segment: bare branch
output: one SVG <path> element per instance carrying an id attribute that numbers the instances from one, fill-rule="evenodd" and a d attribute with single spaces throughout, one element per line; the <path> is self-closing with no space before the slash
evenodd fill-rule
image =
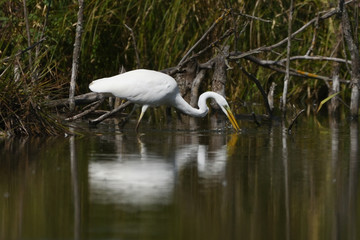
<path id="1" fill-rule="evenodd" d="M 286 72 L 282 65 L 273 64 L 275 65 L 269 64 L 269 61 L 260 59 L 249 55 L 250 56 L 246 56 L 245 59 L 253 62 L 263 67 L 268 68 L 275 71 L 283 73 L 287 73 Z M 332 81 L 332 78 L 315 74 L 300 70 L 298 70 L 290 68 L 290 76 L 306 77 L 323 80 L 326 81 Z M 350 83 L 350 81 L 348 80 L 341 79 L 340 82 L 345 83 Z"/>
<path id="2" fill-rule="evenodd" d="M 139 54 L 137 47 L 136 39 L 133 31 L 132 28 L 131 28 L 126 24 L 124 23 L 125 26 L 130 32 L 131 37 L 133 41 L 134 48 L 137 61 L 137 67 L 140 68 L 141 68 L 141 64 Z"/>
<path id="3" fill-rule="evenodd" d="M 303 56 L 294 56 L 290 57 L 290 61 L 297 60 L 308 60 L 325 61 L 331 61 L 341 63 L 346 63 L 351 64 L 351 61 L 346 59 L 339 58 L 333 57 L 315 56 L 311 56 L 305 55 Z M 277 63 L 281 64 L 287 60 L 285 59 L 280 59 L 282 60 L 274 61 L 268 61 L 269 64 L 273 64 Z"/>
<path id="4" fill-rule="evenodd" d="M 233 34 L 234 30 L 232 27 L 231 29 L 229 29 L 218 39 L 209 44 L 208 46 L 198 52 L 182 62 L 182 64 L 177 66 L 178 67 L 174 68 L 174 71 L 178 71 L 178 69 L 182 68 L 184 65 L 193 60 L 197 58 L 205 52 L 214 47 L 220 42 L 224 39 L 232 34 Z M 174 74 L 176 72 L 171 71 L 171 73 L 170 75 Z M 211 65 L 213 62 L 214 61 L 211 61 Z M 208 64 L 210 62 L 209 60 Z"/>
<path id="5" fill-rule="evenodd" d="M 237 52 L 230 55 L 229 59 L 234 60 L 240 59 L 245 57 L 251 55 L 263 52 L 270 51 L 284 44 L 288 41 L 288 37 L 274 44 L 269 46 L 264 46 L 244 52 Z M 334 9 L 329 10 L 319 17 L 318 16 L 314 18 L 308 22 L 296 31 L 291 34 L 291 38 L 293 38 L 298 34 L 302 32 L 308 27 L 310 26 L 318 20 L 316 19 L 324 20 L 336 14 L 337 14 L 338 10 L 336 8 L 332 8 Z M 355 0 L 351 0 L 346 2 L 345 1 L 345 5 L 352 3 Z"/>
<path id="6" fill-rule="evenodd" d="M 316 35 L 318 27 L 319 15 L 319 13 L 315 23 L 315 27 L 314 29 L 312 41 L 310 47 L 306 53 L 305 56 L 309 56 L 312 52 L 315 46 Z"/>
<path id="7" fill-rule="evenodd" d="M 285 113 L 286 111 L 287 96 L 288 84 L 290 80 L 290 62 L 291 40 L 292 24 L 293 4 L 293 0 L 291 0 L 290 3 L 289 13 L 288 22 L 288 30 L 287 49 L 286 67 L 286 71 L 284 79 L 283 94 L 281 100 L 281 107 L 283 112 Z"/>
<path id="8" fill-rule="evenodd" d="M 203 35 L 188 51 L 183 57 L 178 64 L 178 66 L 184 65 L 184 62 L 186 59 L 191 53 L 206 37 L 214 28 L 219 22 L 223 20 L 225 16 L 227 16 L 230 12 L 230 10 L 227 10 L 217 19 L 215 21 Z"/>
<path id="9" fill-rule="evenodd" d="M 272 22 L 271 20 L 263 19 L 262 18 L 251 15 L 246 14 L 239 11 L 240 12 L 234 11 L 235 14 L 246 17 L 251 19 L 258 20 L 264 22 L 270 23 Z"/>
<path id="10" fill-rule="evenodd" d="M 269 116 L 273 115 L 272 114 L 272 111 L 269 104 L 267 96 L 264 90 L 261 85 L 260 81 L 254 76 L 246 71 L 244 68 L 240 67 L 242 71 L 249 79 L 255 83 L 262 95 L 265 105 L 266 108 Z"/>
<path id="11" fill-rule="evenodd" d="M 80 55 L 81 41 L 82 32 L 83 26 L 82 28 L 83 19 L 84 1 L 82 0 L 78 0 L 79 5 L 78 16 L 76 27 L 75 42 L 74 44 L 73 55 L 72 67 L 70 84 L 69 95 L 69 103 L 70 111 L 73 111 L 75 108 L 75 103 L 74 99 L 76 83 L 78 74 L 79 60 Z"/>
<path id="12" fill-rule="evenodd" d="M 35 47 L 39 44 L 46 40 L 46 38 L 43 38 L 41 39 L 37 42 L 30 46 L 26 48 L 25 49 L 18 52 L 14 55 L 6 57 L 0 60 L 0 63 L 7 62 L 12 59 L 17 57 L 27 52 L 28 51 L 29 51 Z"/>

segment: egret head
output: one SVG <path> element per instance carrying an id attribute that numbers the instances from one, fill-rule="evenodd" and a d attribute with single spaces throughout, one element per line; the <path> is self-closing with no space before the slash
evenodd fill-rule
<path id="1" fill-rule="evenodd" d="M 240 131 L 240 128 L 230 108 L 228 104 L 227 103 L 223 105 L 220 105 L 220 106 L 222 110 L 228 118 L 234 128 L 237 132 Z"/>
<path id="2" fill-rule="evenodd" d="M 228 103 L 225 98 L 221 95 L 217 93 L 209 91 L 210 92 L 206 92 L 201 95 L 200 95 L 198 104 L 200 109 L 204 109 L 207 110 L 206 101 L 206 99 L 211 98 L 213 98 L 220 107 L 222 111 L 223 111 L 230 121 L 232 125 L 236 131 L 240 131 L 240 128 L 230 108 Z"/>

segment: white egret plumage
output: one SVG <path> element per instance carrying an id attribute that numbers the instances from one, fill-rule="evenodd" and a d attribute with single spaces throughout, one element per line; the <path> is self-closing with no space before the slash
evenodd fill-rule
<path id="1" fill-rule="evenodd" d="M 177 84 L 174 78 L 164 73 L 152 70 L 138 69 L 111 77 L 95 80 L 90 83 L 89 87 L 91 91 L 99 93 L 107 93 L 123 99 L 126 99 L 133 103 L 142 105 L 141 113 L 136 126 L 136 131 L 138 128 L 141 120 L 148 107 L 154 107 L 162 105 L 166 105 L 174 107 L 178 109 L 185 114 L 195 117 L 203 117 L 208 113 L 209 109 L 206 103 L 207 98 L 213 98 L 217 103 L 228 118 L 236 131 L 240 130 L 235 118 L 227 102 L 224 97 L 214 92 L 209 91 L 200 95 L 198 102 L 198 109 L 193 107 L 184 100 L 181 95 Z"/>

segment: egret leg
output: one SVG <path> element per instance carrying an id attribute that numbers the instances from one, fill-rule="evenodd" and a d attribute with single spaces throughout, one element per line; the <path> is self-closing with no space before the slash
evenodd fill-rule
<path id="1" fill-rule="evenodd" d="M 138 132 L 138 128 L 141 120 L 144 115 L 145 112 L 149 106 L 150 105 L 143 105 L 142 107 L 140 116 L 137 123 L 136 128 L 135 127 L 136 132 Z"/>

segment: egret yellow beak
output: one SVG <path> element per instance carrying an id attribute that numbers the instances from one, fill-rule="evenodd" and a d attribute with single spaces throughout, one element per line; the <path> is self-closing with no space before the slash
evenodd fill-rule
<path id="1" fill-rule="evenodd" d="M 240 131 L 240 128 L 232 112 L 228 106 L 225 106 L 226 114 L 232 125 L 237 132 Z"/>

